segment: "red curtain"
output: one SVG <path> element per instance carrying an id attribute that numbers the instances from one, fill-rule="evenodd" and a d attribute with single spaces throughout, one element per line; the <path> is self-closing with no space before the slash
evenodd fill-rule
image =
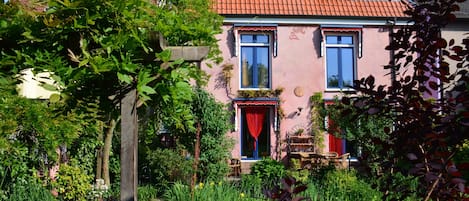
<path id="1" fill-rule="evenodd" d="M 254 144 L 254 150 L 256 150 L 256 145 L 258 137 L 262 131 L 263 125 L 264 120 L 267 109 L 268 108 L 262 107 L 249 107 L 245 108 L 247 123 L 248 129 L 250 133 L 251 136 L 255 139 Z"/>

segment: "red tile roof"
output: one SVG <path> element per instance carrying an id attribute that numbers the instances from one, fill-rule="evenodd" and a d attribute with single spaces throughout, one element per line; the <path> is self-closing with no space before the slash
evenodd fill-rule
<path id="1" fill-rule="evenodd" d="M 366 17 L 406 17 L 403 12 L 407 7 L 399 0 L 213 0 L 214 2 L 213 7 L 218 14 L 225 15 L 254 15 L 258 16 L 262 15 L 271 16 L 343 16 Z"/>

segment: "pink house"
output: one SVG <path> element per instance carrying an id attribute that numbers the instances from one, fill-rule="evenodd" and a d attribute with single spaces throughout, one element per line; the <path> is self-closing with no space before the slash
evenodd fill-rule
<path id="1" fill-rule="evenodd" d="M 326 102 L 344 93 L 354 93 L 347 86 L 355 79 L 372 74 L 377 78 L 377 84 L 389 84 L 391 80 L 390 71 L 382 69 L 389 61 L 391 53 L 383 48 L 389 43 L 390 26 L 407 24 L 403 12 L 407 7 L 398 0 L 262 0 L 250 1 L 228 0 L 214 0 L 214 10 L 224 17 L 223 32 L 217 36 L 224 60 L 221 65 L 203 68 L 211 77 L 208 88 L 217 99 L 232 106 L 234 128 L 228 135 L 236 141 L 232 156 L 246 162 L 267 157 L 283 159 L 289 151 L 296 151 L 288 148 L 287 137 L 302 129 L 309 131 L 311 124 L 311 111 L 310 97 L 316 93 L 321 93 Z M 325 139 L 322 151 L 347 152 L 353 156 L 357 155 L 357 150 L 352 150 L 345 139 L 339 139 L 325 133 L 320 133 Z M 303 144 L 312 144 L 307 139 Z M 318 148 L 310 147 L 308 152 Z"/>

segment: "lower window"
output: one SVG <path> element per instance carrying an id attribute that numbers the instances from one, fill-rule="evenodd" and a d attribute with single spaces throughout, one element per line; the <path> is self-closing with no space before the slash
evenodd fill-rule
<path id="1" fill-rule="evenodd" d="M 241 151 L 242 159 L 254 159 L 254 160 L 263 158 L 270 157 L 270 107 L 247 107 L 241 109 L 242 116 L 241 133 Z"/>

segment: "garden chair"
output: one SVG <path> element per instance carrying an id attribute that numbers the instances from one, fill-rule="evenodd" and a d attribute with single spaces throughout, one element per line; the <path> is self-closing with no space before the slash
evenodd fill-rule
<path id="1" fill-rule="evenodd" d="M 241 173 L 241 163 L 240 159 L 236 158 L 232 158 L 229 160 L 229 164 L 230 170 L 229 176 L 232 176 L 239 177 Z"/>

